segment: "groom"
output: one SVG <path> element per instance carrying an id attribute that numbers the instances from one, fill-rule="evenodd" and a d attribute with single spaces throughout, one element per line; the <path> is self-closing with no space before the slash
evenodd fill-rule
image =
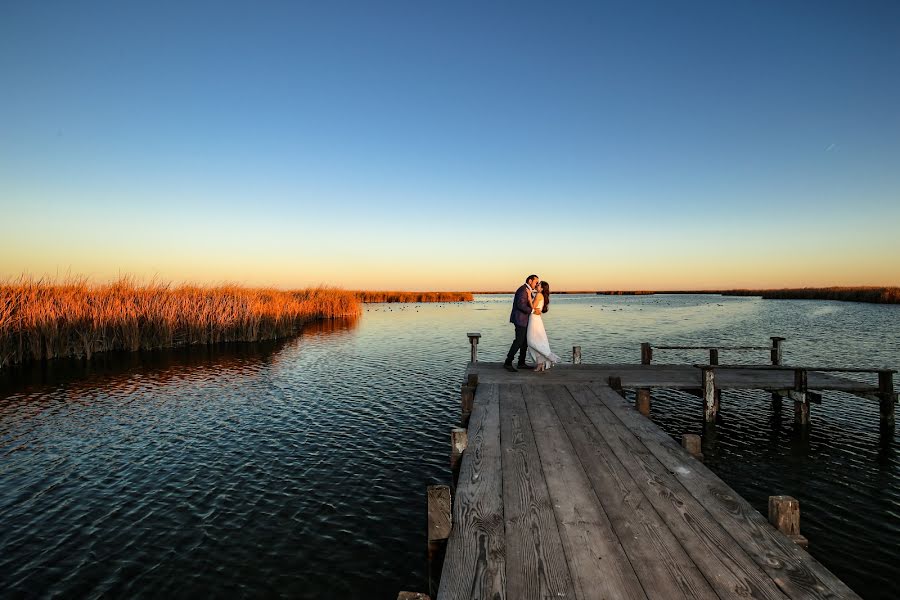
<path id="1" fill-rule="evenodd" d="M 515 327 L 515 339 L 511 346 L 503 366 L 510 372 L 517 372 L 517 368 L 513 366 L 512 362 L 516 352 L 519 352 L 518 368 L 526 368 L 525 357 L 527 346 L 526 334 L 529 318 L 532 312 L 530 301 L 539 277 L 533 274 L 528 276 L 525 282 L 515 293 L 510 321 Z"/>

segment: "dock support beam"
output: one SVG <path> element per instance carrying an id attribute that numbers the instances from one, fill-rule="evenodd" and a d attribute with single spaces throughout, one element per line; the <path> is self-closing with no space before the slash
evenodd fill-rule
<path id="1" fill-rule="evenodd" d="M 782 350 L 782 344 L 786 338 L 774 336 L 770 338 L 772 342 L 771 353 L 771 362 L 773 366 L 781 366 L 783 357 Z"/>
<path id="2" fill-rule="evenodd" d="M 641 344 L 641 364 L 646 365 L 650 365 L 652 361 L 652 346 L 646 342 Z"/>
<path id="3" fill-rule="evenodd" d="M 463 385 L 461 389 L 461 419 L 463 427 L 467 426 L 473 408 L 475 392 L 475 387 L 470 385 Z"/>
<path id="4" fill-rule="evenodd" d="M 719 397 L 716 393 L 715 380 L 715 373 L 713 368 L 702 368 L 702 391 L 704 403 L 704 411 L 706 423 L 715 423 L 718 414 L 719 406 Z"/>
<path id="5" fill-rule="evenodd" d="M 466 450 L 468 441 L 467 430 L 463 428 L 453 428 L 451 431 L 451 448 L 450 463 L 454 486 L 455 486 L 458 480 L 459 471 L 461 464 L 463 452 Z"/>
<path id="6" fill-rule="evenodd" d="M 436 593 L 443 561 L 446 550 L 447 541 L 450 536 L 452 524 L 451 497 L 450 487 L 446 485 L 433 485 L 427 487 L 427 509 L 428 547 L 427 551 L 429 591 L 432 595 Z"/>
<path id="7" fill-rule="evenodd" d="M 878 372 L 880 408 L 880 413 L 881 425 L 884 427 L 893 427 L 895 423 L 895 409 L 896 395 L 894 391 L 893 372 L 888 370 Z"/>
<path id="8" fill-rule="evenodd" d="M 622 386 L 621 377 L 617 376 L 610 376 L 608 379 L 608 385 L 617 393 L 621 396 L 624 395 Z"/>
<path id="9" fill-rule="evenodd" d="M 573 346 L 572 355 L 572 360 L 573 364 L 577 365 L 582 364 L 582 355 L 581 346 Z"/>
<path id="10" fill-rule="evenodd" d="M 635 407 L 643 416 L 649 416 L 651 408 L 651 390 L 646 388 L 637 389 L 636 396 Z"/>
<path id="11" fill-rule="evenodd" d="M 470 363 L 477 363 L 477 348 L 481 334 L 477 332 L 472 333 L 467 334 L 470 344 Z"/>
<path id="12" fill-rule="evenodd" d="M 808 375 L 806 370 L 802 369 L 797 369 L 794 373 L 794 388 L 790 395 L 794 401 L 795 424 L 805 426 L 809 425 L 810 409 L 808 387 Z"/>
<path id="13" fill-rule="evenodd" d="M 682 446 L 690 455 L 703 462 L 702 443 L 701 435 L 693 434 L 683 434 L 682 439 Z"/>
<path id="14" fill-rule="evenodd" d="M 800 534 L 800 515 L 799 502 L 792 496 L 770 496 L 768 503 L 768 519 L 771 524 L 797 544 L 805 549 L 808 548 L 808 540 Z"/>

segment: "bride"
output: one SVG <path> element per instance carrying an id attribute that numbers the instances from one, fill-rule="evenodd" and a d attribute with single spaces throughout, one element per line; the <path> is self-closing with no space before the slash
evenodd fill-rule
<path id="1" fill-rule="evenodd" d="M 526 333 L 528 352 L 531 358 L 535 363 L 534 371 L 543 372 L 550 368 L 553 364 L 561 362 L 560 357 L 551 351 L 542 318 L 542 313 L 547 312 L 549 304 L 550 286 L 546 281 L 541 281 L 536 288 L 537 293 L 531 304 L 533 311 L 529 319 Z"/>

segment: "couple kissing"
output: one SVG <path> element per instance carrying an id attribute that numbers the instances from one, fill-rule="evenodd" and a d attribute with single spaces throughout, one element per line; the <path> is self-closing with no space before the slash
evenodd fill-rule
<path id="1" fill-rule="evenodd" d="M 526 350 L 534 364 L 533 369 L 537 372 L 544 372 L 561 361 L 560 357 L 551 351 L 541 314 L 548 312 L 550 300 L 550 284 L 533 274 L 527 277 L 525 283 L 515 292 L 510 320 L 515 327 L 515 337 L 504 363 L 504 368 L 514 373 L 518 370 L 513 364 L 514 355 L 519 352 L 518 368 L 528 368 L 525 359 Z"/>

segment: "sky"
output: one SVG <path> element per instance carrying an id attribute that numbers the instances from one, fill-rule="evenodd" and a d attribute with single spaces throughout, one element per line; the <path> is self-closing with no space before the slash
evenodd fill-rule
<path id="1" fill-rule="evenodd" d="M 509 290 L 535 272 L 561 290 L 754 288 L 838 285 L 900 285 L 900 2 L 695 1 L 666 2 L 70 2 L 6 0 L 0 8 L 0 277 L 84 275 L 101 282 L 126 274 L 142 279 L 295 287 L 324 284 L 356 289 Z"/>

